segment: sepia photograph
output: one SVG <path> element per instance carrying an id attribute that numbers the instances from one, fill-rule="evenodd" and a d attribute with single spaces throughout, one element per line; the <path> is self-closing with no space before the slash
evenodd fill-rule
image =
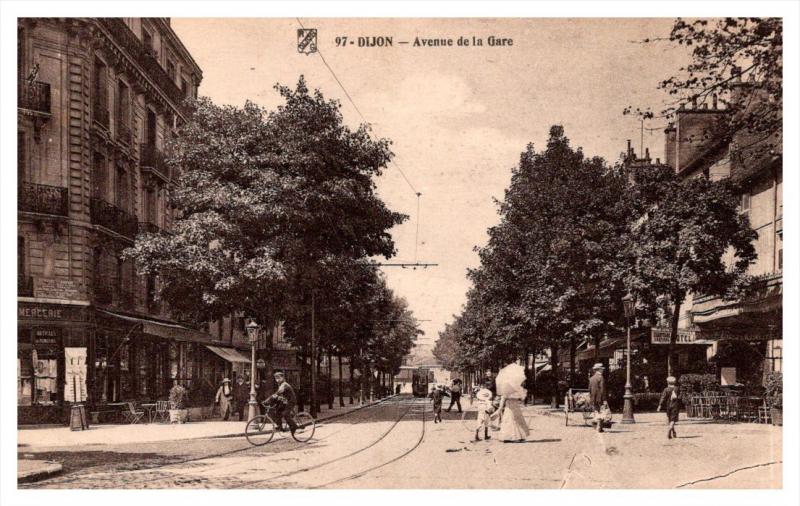
<path id="1" fill-rule="evenodd" d="M 119 9 L 86 17 L 48 13 L 4 16 L 4 44 L 16 24 L 16 64 L 3 57 L 4 86 L 16 79 L 16 159 L 4 127 L 4 165 L 17 164 L 16 193 L 3 200 L 16 207 L 16 253 L 5 232 L 4 272 L 16 257 L 17 284 L 4 309 L 16 312 L 16 339 L 3 344 L 3 458 L 16 460 L 15 499 L 46 489 L 405 490 L 737 490 L 782 492 L 797 479 L 784 474 L 784 451 L 796 458 L 796 386 L 784 397 L 784 370 L 797 370 L 796 342 L 784 354 L 784 115 L 797 125 L 797 81 L 784 102 L 784 18 L 776 6 L 755 17 L 715 3 L 714 15 L 624 15 L 624 6 L 590 18 L 575 6 L 555 15 L 464 14 L 455 2 L 433 17 L 396 9 L 382 16 L 357 9 L 248 11 L 245 4 L 215 16 L 180 1 L 169 9 Z M 796 41 L 797 3 L 783 2 L 791 13 L 791 40 Z M 2 118 L 10 120 L 13 93 L 5 86 Z M 16 356 L 16 411 L 11 407 L 10 376 Z M 785 144 L 797 162 L 796 129 Z M 792 434 L 784 441 L 784 398 Z"/>

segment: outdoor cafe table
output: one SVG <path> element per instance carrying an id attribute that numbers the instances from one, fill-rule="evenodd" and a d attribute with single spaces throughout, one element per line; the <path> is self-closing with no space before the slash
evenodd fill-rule
<path id="1" fill-rule="evenodd" d="M 156 407 L 156 403 L 141 403 L 140 406 L 147 411 L 147 415 L 148 423 L 153 423 L 156 413 L 155 409 Z"/>

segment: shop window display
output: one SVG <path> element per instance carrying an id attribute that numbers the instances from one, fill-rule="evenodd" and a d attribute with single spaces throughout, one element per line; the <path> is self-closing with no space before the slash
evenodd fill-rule
<path id="1" fill-rule="evenodd" d="M 53 329 L 39 329 L 29 330 L 25 329 L 20 331 L 18 338 L 17 374 L 18 378 L 18 405 L 53 405 L 60 402 L 58 381 L 59 363 L 63 361 L 60 335 Z"/>

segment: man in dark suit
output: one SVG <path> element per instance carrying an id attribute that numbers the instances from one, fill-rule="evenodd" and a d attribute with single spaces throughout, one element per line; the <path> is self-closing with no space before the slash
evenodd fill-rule
<path id="1" fill-rule="evenodd" d="M 599 413 L 606 399 L 606 392 L 605 381 L 603 376 L 604 366 L 600 363 L 596 363 L 593 367 L 594 373 L 589 382 L 590 398 L 595 413 Z M 597 428 L 598 432 L 603 432 L 602 422 L 598 418 L 597 423 Z"/>

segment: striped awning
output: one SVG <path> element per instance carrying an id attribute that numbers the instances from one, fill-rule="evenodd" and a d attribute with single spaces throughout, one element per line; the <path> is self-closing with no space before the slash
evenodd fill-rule
<path id="1" fill-rule="evenodd" d="M 251 360 L 236 349 L 220 347 L 216 346 L 206 345 L 206 349 L 207 348 L 214 353 L 225 360 L 232 363 L 243 363 L 250 364 Z"/>

